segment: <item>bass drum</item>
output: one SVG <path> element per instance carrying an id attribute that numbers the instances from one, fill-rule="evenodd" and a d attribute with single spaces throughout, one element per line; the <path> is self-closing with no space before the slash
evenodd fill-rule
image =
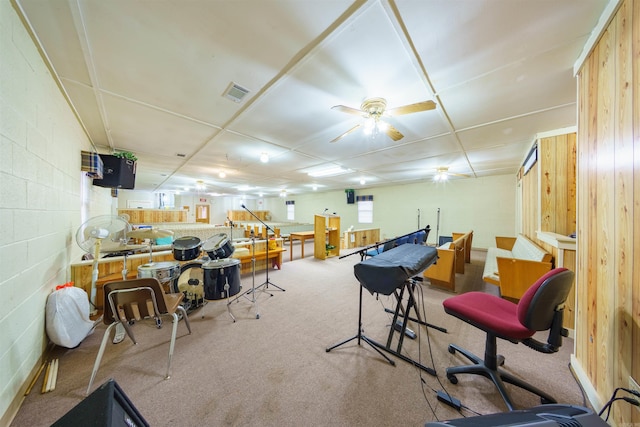
<path id="1" fill-rule="evenodd" d="M 210 259 L 220 259 L 229 258 L 233 253 L 235 248 L 232 243 L 227 237 L 226 233 L 221 233 L 213 236 L 209 238 L 204 242 L 202 246 L 203 250 L 207 253 Z"/>
<path id="2" fill-rule="evenodd" d="M 231 297 L 239 293 L 241 288 L 240 279 L 240 260 L 232 258 L 226 259 L 219 259 L 208 261 L 201 265 L 204 272 L 204 300 L 217 300 Z"/>
<path id="3" fill-rule="evenodd" d="M 169 262 L 153 262 L 141 265 L 137 267 L 137 278 L 156 278 L 162 284 L 165 293 L 174 293 L 178 292 L 176 285 L 176 281 L 180 273 L 180 263 L 168 261 Z"/>
<path id="4" fill-rule="evenodd" d="M 193 260 L 199 257 L 200 253 L 201 240 L 197 237 L 191 236 L 186 236 L 174 240 L 172 247 L 173 247 L 173 254 L 175 259 L 181 261 L 186 261 Z"/>
<path id="5" fill-rule="evenodd" d="M 182 304 L 188 314 L 200 307 L 204 304 L 204 271 L 202 268 L 203 262 L 193 262 L 191 263 L 183 264 L 180 271 L 180 274 L 176 281 L 178 292 L 182 292 L 185 296 Z"/>

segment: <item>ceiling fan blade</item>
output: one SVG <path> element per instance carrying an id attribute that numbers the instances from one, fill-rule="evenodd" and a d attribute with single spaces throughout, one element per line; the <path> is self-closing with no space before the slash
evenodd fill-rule
<path id="1" fill-rule="evenodd" d="M 362 126 L 359 124 L 355 126 L 342 134 L 329 142 L 333 143 L 336 142 L 351 133 L 358 129 L 358 128 Z"/>
<path id="2" fill-rule="evenodd" d="M 397 141 L 403 138 L 404 136 L 403 134 L 390 124 L 387 124 L 387 128 L 383 131 L 394 141 Z"/>
<path id="3" fill-rule="evenodd" d="M 330 108 L 340 111 L 344 113 L 355 115 L 362 116 L 366 115 L 367 113 L 361 110 L 346 106 L 342 105 L 337 105 Z"/>
<path id="4" fill-rule="evenodd" d="M 424 101 L 422 102 L 416 103 L 394 108 L 386 111 L 385 115 L 390 116 L 394 116 L 414 113 L 418 112 L 431 110 L 436 108 L 435 102 L 431 101 Z"/>

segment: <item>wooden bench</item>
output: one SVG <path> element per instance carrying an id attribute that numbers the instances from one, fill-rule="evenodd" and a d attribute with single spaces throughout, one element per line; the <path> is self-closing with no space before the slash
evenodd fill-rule
<path id="1" fill-rule="evenodd" d="M 500 287 L 501 297 L 513 300 L 519 300 L 529 287 L 539 278 L 552 269 L 552 255 L 523 235 L 515 237 L 496 236 L 496 247 L 488 248 L 483 275 L 483 281 Z"/>
<path id="2" fill-rule="evenodd" d="M 240 260 L 241 264 L 241 274 L 244 274 L 252 272 L 252 261 L 254 256 L 250 251 L 249 253 L 233 254 L 232 257 Z M 271 268 L 281 269 L 282 263 L 282 252 L 287 250 L 280 247 L 275 249 L 269 249 L 269 256 L 268 260 L 271 261 Z M 267 253 L 266 251 L 255 251 L 256 267 L 256 271 L 259 271 L 265 268 L 265 265 Z"/>
<path id="3" fill-rule="evenodd" d="M 438 256 L 438 260 L 423 272 L 423 277 L 429 279 L 431 285 L 450 290 L 455 292 L 455 284 L 456 274 L 464 274 L 465 263 L 470 261 L 471 244 L 473 235 L 473 231 L 465 233 L 452 233 L 453 241 L 444 244 L 437 248 Z"/>

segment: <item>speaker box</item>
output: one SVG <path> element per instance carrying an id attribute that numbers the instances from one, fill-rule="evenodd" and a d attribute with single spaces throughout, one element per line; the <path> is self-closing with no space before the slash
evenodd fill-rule
<path id="1" fill-rule="evenodd" d="M 113 155 L 109 155 L 101 154 L 100 157 L 103 162 L 103 179 L 93 179 L 93 185 L 110 188 L 134 189 L 135 184 L 136 162 L 131 160 L 117 157 Z"/>
<path id="2" fill-rule="evenodd" d="M 112 378 L 102 385 L 52 425 L 52 427 L 92 426 L 97 427 L 136 427 L 149 426 L 148 422 L 142 416 L 116 382 Z"/>
<path id="3" fill-rule="evenodd" d="M 347 204 L 354 204 L 355 202 L 355 195 L 354 190 L 345 190 L 347 197 Z"/>

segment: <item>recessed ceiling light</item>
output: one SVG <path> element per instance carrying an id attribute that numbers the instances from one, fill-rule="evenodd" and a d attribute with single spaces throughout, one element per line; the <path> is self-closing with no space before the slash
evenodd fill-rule
<path id="1" fill-rule="evenodd" d="M 219 172 L 219 176 L 220 178 L 224 178 L 226 177 L 226 173 L 224 171 L 220 171 L 222 172 Z"/>
<path id="2" fill-rule="evenodd" d="M 269 161 L 269 155 L 265 152 L 263 152 L 260 157 L 260 161 L 263 163 L 268 163 Z"/>
<path id="3" fill-rule="evenodd" d="M 329 169 L 320 170 L 312 172 L 309 172 L 308 175 L 312 177 L 321 177 L 334 176 L 343 174 L 351 172 L 351 170 L 336 166 L 337 167 L 327 168 Z"/>

